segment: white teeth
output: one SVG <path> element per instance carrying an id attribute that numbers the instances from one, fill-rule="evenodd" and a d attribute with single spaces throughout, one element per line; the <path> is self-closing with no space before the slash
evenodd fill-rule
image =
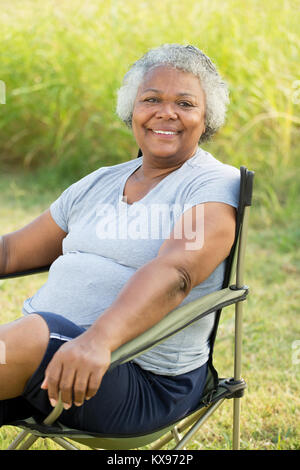
<path id="1" fill-rule="evenodd" d="M 154 133 L 158 134 L 162 134 L 173 135 L 177 134 L 177 132 L 168 131 L 164 131 L 158 130 L 160 131 L 153 130 Z"/>

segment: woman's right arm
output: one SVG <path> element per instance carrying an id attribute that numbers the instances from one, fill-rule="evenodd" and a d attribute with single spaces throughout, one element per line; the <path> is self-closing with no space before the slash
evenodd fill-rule
<path id="1" fill-rule="evenodd" d="M 62 241 L 67 234 L 56 223 L 52 217 L 48 209 L 26 226 L 18 230 L 0 237 L 0 274 L 10 274 L 16 272 L 37 268 L 49 265 L 58 257 L 62 254 Z"/>

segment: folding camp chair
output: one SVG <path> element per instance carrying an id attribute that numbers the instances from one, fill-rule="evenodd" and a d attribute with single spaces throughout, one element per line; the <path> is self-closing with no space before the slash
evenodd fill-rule
<path id="1" fill-rule="evenodd" d="M 90 433 L 68 428 L 59 422 L 59 417 L 63 409 L 61 399 L 43 423 L 37 422 L 33 417 L 22 421 L 17 421 L 12 424 L 23 429 L 7 449 L 25 450 L 29 448 L 37 438 L 50 438 L 65 449 L 73 450 L 78 449 L 71 441 L 83 444 L 92 449 L 106 449 L 110 450 L 135 449 L 150 445 L 150 449 L 160 449 L 173 439 L 175 443 L 174 449 L 183 449 L 203 424 L 226 399 L 233 399 L 233 450 L 239 449 L 240 443 L 240 401 L 246 387 L 246 383 L 241 377 L 242 321 L 242 312 L 243 302 L 248 296 L 248 287 L 244 285 L 243 276 L 249 209 L 251 204 L 254 173 L 244 167 L 240 167 L 240 191 L 239 206 L 237 212 L 236 234 L 234 243 L 227 261 L 223 286 L 221 290 L 207 295 L 169 313 L 157 324 L 136 338 L 123 345 L 112 354 L 111 369 L 136 357 L 205 316 L 216 311 L 215 323 L 210 339 L 210 350 L 208 374 L 203 394 L 199 398 L 199 405 L 195 410 L 179 422 L 173 422 L 161 429 L 154 429 L 151 433 L 131 435 L 110 435 Z M 235 303 L 235 336 L 234 373 L 233 377 L 220 379 L 213 365 L 213 351 L 217 330 L 222 309 Z M 1 279 L 27 275 L 48 270 L 49 266 L 24 272 L 1 276 Z"/>

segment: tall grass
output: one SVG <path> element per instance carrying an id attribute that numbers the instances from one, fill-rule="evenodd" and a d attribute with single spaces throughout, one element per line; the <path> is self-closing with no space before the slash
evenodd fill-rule
<path id="1" fill-rule="evenodd" d="M 43 174 L 49 166 L 56 179 L 65 178 L 70 182 L 102 165 L 117 163 L 134 157 L 137 149 L 132 135 L 115 115 L 116 91 L 128 66 L 150 48 L 166 42 L 191 43 L 204 50 L 215 62 L 230 86 L 231 100 L 227 123 L 217 137 L 206 146 L 217 158 L 237 166 L 244 164 L 257 172 L 257 202 L 265 223 L 284 222 L 287 216 L 295 217 L 296 202 L 300 184 L 298 167 L 300 136 L 299 70 L 300 56 L 299 26 L 300 20 L 300 0 L 249 0 L 246 5 L 237 0 L 163 0 L 110 0 L 71 0 L 22 1 L 22 8 L 17 0 L 2 0 L 1 4 L 0 21 L 1 60 L 0 79 L 6 83 L 6 105 L 0 105 L 0 165 L 5 168 L 41 169 Z"/>

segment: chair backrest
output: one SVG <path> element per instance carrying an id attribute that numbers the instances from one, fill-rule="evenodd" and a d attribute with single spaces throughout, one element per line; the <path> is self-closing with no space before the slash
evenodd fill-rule
<path id="1" fill-rule="evenodd" d="M 240 170 L 240 184 L 239 201 L 236 219 L 236 224 L 235 239 L 228 257 L 226 261 L 226 265 L 222 289 L 229 287 L 235 290 L 244 288 L 243 283 L 244 263 L 246 243 L 248 224 L 248 209 L 252 203 L 252 197 L 254 176 L 254 172 L 250 171 L 245 167 L 241 165 Z M 213 356 L 214 346 L 222 310 L 222 308 L 216 312 L 216 314 L 214 326 L 209 340 L 210 344 L 210 354 L 208 363 L 214 384 L 214 388 L 216 388 L 218 383 L 218 375 L 213 365 Z M 234 275 L 235 277 L 235 284 L 234 281 Z"/>
<path id="2" fill-rule="evenodd" d="M 251 206 L 252 202 L 252 197 L 254 176 L 254 172 L 250 171 L 245 167 L 241 165 L 240 170 L 240 185 L 239 202 L 236 219 L 236 228 L 235 239 L 231 251 L 227 260 L 226 268 L 224 278 L 223 288 L 228 287 L 229 283 L 233 281 L 233 277 L 235 273 L 234 268 L 236 268 L 238 274 L 240 274 L 240 270 L 243 268 L 242 263 L 244 262 L 245 246 L 247 231 L 248 216 L 246 208 Z M 237 263 L 234 263 L 236 259 Z"/>

